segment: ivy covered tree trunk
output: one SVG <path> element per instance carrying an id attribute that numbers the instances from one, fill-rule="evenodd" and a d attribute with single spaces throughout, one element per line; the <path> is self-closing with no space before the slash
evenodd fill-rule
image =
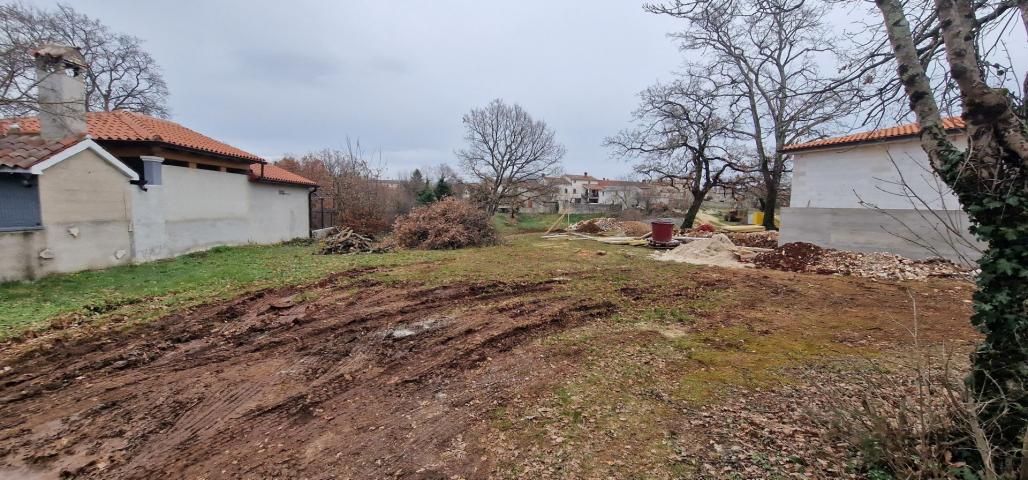
<path id="1" fill-rule="evenodd" d="M 901 81 L 922 129 L 921 142 L 936 172 L 956 194 L 970 219 L 972 232 L 989 246 L 979 261 L 981 269 L 971 322 L 986 337 L 973 356 L 973 366 L 967 382 L 981 407 L 980 419 L 995 451 L 994 459 L 996 471 L 1010 475 L 1022 469 L 1024 441 L 1028 422 L 1028 247 L 1028 132 L 1023 119 L 1016 116 L 1005 94 L 985 84 L 975 47 L 976 18 L 969 0 L 934 0 L 951 73 L 960 90 L 969 140 L 965 150 L 958 149 L 948 139 L 926 74 L 919 59 L 900 0 L 877 0 L 897 63 Z"/>

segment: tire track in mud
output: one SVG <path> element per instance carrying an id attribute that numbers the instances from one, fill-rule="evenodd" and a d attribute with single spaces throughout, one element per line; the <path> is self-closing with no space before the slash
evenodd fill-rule
<path id="1" fill-rule="evenodd" d="M 135 329 L 53 346 L 2 360 L 12 373 L 0 379 L 0 475 L 29 471 L 48 477 L 113 478 L 149 478 L 166 475 L 213 478 L 260 477 L 430 477 L 481 474 L 490 463 L 476 453 L 474 432 L 490 411 L 519 390 L 547 379 L 529 340 L 613 312 L 612 303 L 562 299 L 560 282 L 459 284 L 428 288 L 408 284 L 392 286 L 357 277 L 363 272 L 345 272 L 307 287 L 267 290 L 169 317 Z"/>

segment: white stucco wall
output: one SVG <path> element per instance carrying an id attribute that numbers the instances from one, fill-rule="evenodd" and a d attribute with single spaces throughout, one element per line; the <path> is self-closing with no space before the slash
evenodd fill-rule
<path id="1" fill-rule="evenodd" d="M 249 193 L 250 183 L 246 175 L 165 165 L 162 169 L 163 182 L 162 189 L 165 223 L 166 247 L 171 256 L 221 245 L 236 245 L 249 243 Z"/>
<path id="2" fill-rule="evenodd" d="M 926 200 L 934 209 L 953 210 L 959 209 L 959 204 L 953 195 L 930 169 L 927 157 L 916 138 L 903 140 L 797 153 L 793 157 L 794 168 L 790 206 L 794 208 L 861 208 L 860 199 L 884 209 L 912 209 L 910 198 L 889 193 L 902 191 L 898 186 L 889 182 L 899 182 L 901 174 L 913 191 Z M 960 146 L 965 141 L 961 138 L 955 138 L 955 143 Z"/>
<path id="3" fill-rule="evenodd" d="M 132 186 L 125 175 L 94 152 L 86 149 L 43 171 L 38 180 L 43 229 L 35 231 L 0 233 L 0 281 L 36 278 L 49 274 L 103 268 L 131 262 L 130 206 Z M 40 254 L 45 250 L 49 258 L 42 258 Z"/>
<path id="4" fill-rule="evenodd" d="M 309 224 L 308 189 L 303 187 L 260 183 L 251 183 L 249 191 L 250 225 L 249 241 L 253 243 L 275 243 L 309 236 Z"/>
<path id="5" fill-rule="evenodd" d="M 169 257 L 222 245 L 259 244 L 274 243 L 308 236 L 308 221 L 307 188 L 301 187 L 250 182 L 246 175 L 174 166 L 162 166 L 163 183 L 159 186 L 149 186 L 147 192 L 137 192 L 134 203 L 137 207 L 134 215 L 138 262 Z"/>

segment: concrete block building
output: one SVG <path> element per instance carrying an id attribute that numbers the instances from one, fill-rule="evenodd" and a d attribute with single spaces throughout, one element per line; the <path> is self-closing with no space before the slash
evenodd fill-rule
<path id="1" fill-rule="evenodd" d="M 826 247 L 856 251 L 886 251 L 912 258 L 943 257 L 955 260 L 976 260 L 982 246 L 967 230 L 968 220 L 955 196 L 934 173 L 919 142 L 920 128 L 916 123 L 787 146 L 782 150 L 792 155 L 793 175 L 790 206 L 782 210 L 781 243 L 803 241 Z M 963 119 L 947 118 L 944 124 L 956 145 L 966 144 Z"/>
<path id="2" fill-rule="evenodd" d="M 74 48 L 49 46 L 35 51 L 39 88 L 40 116 L 5 120 L 0 123 L 0 281 L 33 279 L 53 273 L 78 271 L 167 258 L 220 245 L 279 242 L 309 236 L 309 197 L 316 183 L 266 162 L 259 157 L 169 121 L 126 111 L 86 113 L 81 73 L 85 66 L 81 56 Z"/>

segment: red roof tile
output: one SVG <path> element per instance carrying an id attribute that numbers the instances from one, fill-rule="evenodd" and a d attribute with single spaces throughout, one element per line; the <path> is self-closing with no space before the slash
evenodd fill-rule
<path id="1" fill-rule="evenodd" d="M 308 186 L 317 186 L 317 183 L 304 177 L 284 169 L 273 164 L 263 164 L 263 177 L 261 176 L 262 164 L 250 164 L 250 171 L 251 173 L 250 178 L 254 181 L 266 181 L 278 183 L 284 183 Z"/>
<path id="2" fill-rule="evenodd" d="M 645 182 L 634 181 L 618 180 L 601 180 L 595 185 L 598 189 L 602 190 L 606 189 L 610 187 L 630 187 L 632 186 L 641 188 L 647 185 Z"/>
<path id="3" fill-rule="evenodd" d="M 160 119 L 133 112 L 119 110 L 110 112 L 91 112 L 87 114 L 87 133 L 96 141 L 133 141 L 156 142 L 178 147 L 230 157 L 252 162 L 263 161 L 260 157 L 201 134 L 169 120 Z M 10 124 L 18 123 L 23 133 L 39 133 L 40 128 L 38 119 L 34 117 L 3 120 L 0 124 L 0 130 L 5 131 Z"/>
<path id="4" fill-rule="evenodd" d="M 27 169 L 74 145 L 84 138 L 76 136 L 54 141 L 45 140 L 37 134 L 13 134 L 0 136 L 0 167 L 19 169 Z"/>
<path id="5" fill-rule="evenodd" d="M 783 147 L 782 152 L 794 152 L 826 147 L 840 146 L 852 144 L 917 136 L 920 132 L 920 126 L 916 122 L 902 125 L 844 136 L 816 140 L 803 143 L 787 145 Z M 947 131 L 960 130 L 966 128 L 963 119 L 959 117 L 948 117 L 943 119 L 943 126 Z"/>

